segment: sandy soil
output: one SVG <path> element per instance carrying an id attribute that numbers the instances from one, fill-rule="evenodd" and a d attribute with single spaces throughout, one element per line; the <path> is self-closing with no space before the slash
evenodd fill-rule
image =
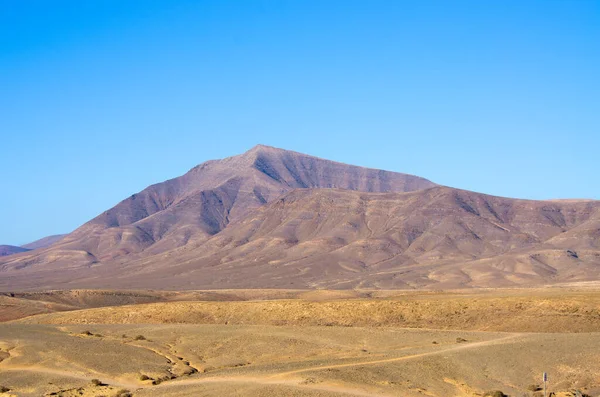
<path id="1" fill-rule="evenodd" d="M 527 387 L 539 383 L 543 371 L 550 375 L 550 391 L 565 393 L 576 389 L 593 396 L 600 395 L 600 339 L 597 315 L 599 291 L 592 289 L 584 290 L 553 289 L 532 291 L 507 290 L 481 291 L 470 295 L 455 292 L 422 294 L 380 293 L 370 298 L 314 292 L 303 298 L 220 302 L 167 302 L 81 310 L 38 315 L 0 325 L 0 384 L 10 389 L 5 395 L 26 396 L 118 396 L 234 396 L 482 396 L 487 390 L 501 390 L 511 396 L 534 395 Z M 487 305 L 491 314 L 478 321 L 447 321 L 462 315 L 457 305 L 475 301 Z M 384 311 L 399 304 L 405 314 L 416 309 L 415 318 L 420 329 L 387 324 L 397 313 Z M 227 324 L 219 317 L 212 317 L 213 323 L 189 323 L 202 318 L 192 305 L 215 305 L 211 313 L 229 317 Z M 349 321 L 344 325 L 313 325 L 328 316 Z M 444 318 L 445 330 L 425 326 L 436 316 Z M 464 309 L 471 317 L 486 312 L 475 304 Z M 277 318 L 301 320 L 291 324 L 275 325 L 268 322 Z M 500 319 L 487 328 L 482 325 L 494 315 Z M 100 314 L 113 324 L 93 322 Z M 430 315 L 425 318 L 419 307 L 429 308 Z M 538 324 L 536 333 L 530 331 L 529 323 Z M 509 319 L 512 314 L 510 326 L 498 326 Z"/>

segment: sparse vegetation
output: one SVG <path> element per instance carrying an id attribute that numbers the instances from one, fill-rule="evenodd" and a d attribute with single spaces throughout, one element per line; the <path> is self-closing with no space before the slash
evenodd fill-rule
<path id="1" fill-rule="evenodd" d="M 384 326 L 398 307 L 406 307 L 403 320 L 410 325 L 422 326 L 430 319 L 434 324 L 449 313 L 448 319 L 453 321 L 455 309 L 467 306 L 463 298 L 440 293 L 392 295 L 396 292 L 384 291 L 372 299 L 322 299 L 321 291 L 311 292 L 310 299 L 295 299 L 186 303 L 144 304 L 133 310 L 128 306 L 89 310 L 110 317 L 121 311 L 121 316 L 113 319 L 122 323 L 150 308 L 162 309 L 142 318 L 159 319 L 168 324 L 118 325 L 102 326 L 100 321 L 88 321 L 84 311 L 74 311 L 71 318 L 82 319 L 81 323 L 57 321 L 52 326 L 27 324 L 39 319 L 62 317 L 65 313 L 41 316 L 0 326 L 2 369 L 16 365 L 37 365 L 40 373 L 57 371 L 39 362 L 38 355 L 21 355 L 18 361 L 9 358 L 11 353 L 37 352 L 62 363 L 60 372 L 82 373 L 84 368 L 103 379 L 91 383 L 91 378 L 72 385 L 54 377 L 30 375 L 3 379 L 4 372 L 0 371 L 0 381 L 13 389 L 2 396 L 19 393 L 26 386 L 36 395 L 89 395 L 111 397 L 144 394 L 175 396 L 183 390 L 176 382 L 181 381 L 190 394 L 205 387 L 203 378 L 215 378 L 218 382 L 210 383 L 215 395 L 229 395 L 234 388 L 242 395 L 252 395 L 255 385 L 228 380 L 233 368 L 247 366 L 244 373 L 262 383 L 266 395 L 277 395 L 287 385 L 271 385 L 271 375 L 292 373 L 298 381 L 294 387 L 321 390 L 324 397 L 335 394 L 336 388 L 362 391 L 371 387 L 391 395 L 425 394 L 448 397 L 451 384 L 460 394 L 492 397 L 506 396 L 499 386 L 514 385 L 508 393 L 511 397 L 540 396 L 540 385 L 526 383 L 540 380 L 527 374 L 531 366 L 549 370 L 552 375 L 551 389 L 558 397 L 577 396 L 576 389 L 567 390 L 567 386 L 593 388 L 597 385 L 589 379 L 589 373 L 599 373 L 600 364 L 592 360 L 585 363 L 590 372 L 569 374 L 570 384 L 562 383 L 566 373 L 556 366 L 558 358 L 572 366 L 583 365 L 584 351 L 600 343 L 600 334 L 564 331 L 578 328 L 585 317 L 577 317 L 569 323 L 570 328 L 549 328 L 550 333 L 523 334 L 511 331 L 523 324 L 510 315 L 535 301 L 513 300 L 510 294 L 521 294 L 512 291 L 471 292 L 479 295 L 467 307 L 492 305 L 498 318 L 462 318 L 465 324 L 441 322 L 441 326 L 462 325 L 460 330 L 423 330 Z M 217 325 L 173 325 L 170 321 L 196 319 L 195 306 L 216 318 Z M 325 317 L 330 313 L 339 324 L 373 321 L 372 326 L 349 328 L 323 326 Z M 491 370 L 502 374 L 503 380 L 480 377 L 483 360 L 496 362 Z M 504 332 L 470 332 L 466 327 L 491 324 L 502 324 Z M 301 325 L 281 327 L 260 324 L 271 318 L 281 318 L 292 325 L 297 318 Z M 555 304 L 544 297 L 560 292 L 544 291 L 542 297 L 547 307 L 556 308 Z M 444 366 L 428 366 L 429 360 L 446 357 Z M 364 305 L 377 316 L 358 318 Z M 230 323 L 253 322 L 258 324 L 223 326 L 222 319 L 229 319 Z M 589 310 L 596 316 L 597 301 L 576 313 Z M 572 313 L 572 306 L 567 304 L 561 313 Z M 502 372 L 505 364 L 514 366 L 514 370 Z M 103 331 L 104 338 L 96 338 L 85 334 L 95 335 Z M 209 375 L 187 377 L 197 371 Z M 339 357 L 344 357 L 344 365 L 337 367 Z M 124 386 L 132 391 L 116 394 Z M 553 350 L 539 349 L 552 343 Z M 413 378 L 406 377 L 404 373 L 419 374 Z M 11 340 L 18 331 L 20 341 Z M 416 357 L 404 361 L 406 354 Z M 82 358 L 83 349 L 90 354 Z M 520 384 L 520 392 L 513 390 Z M 119 384 L 126 381 L 133 385 Z"/>
<path id="2" fill-rule="evenodd" d="M 494 391 L 489 391 L 485 393 L 484 393 L 483 397 L 509 397 L 501 391 L 497 390 Z"/>
<path id="3" fill-rule="evenodd" d="M 95 378 L 91 380 L 91 383 L 95 386 L 101 386 L 104 384 L 98 379 Z"/>
<path id="4" fill-rule="evenodd" d="M 116 392 L 115 397 L 132 397 L 132 393 L 128 390 L 126 389 L 122 389 Z"/>
<path id="5" fill-rule="evenodd" d="M 9 391 L 11 390 L 7 387 L 2 385 L 0 385 L 0 393 L 5 393 Z"/>
<path id="6" fill-rule="evenodd" d="M 595 332 L 600 326 L 600 317 L 595 309 L 587 311 L 583 308 L 600 306 L 600 291 L 593 291 L 583 296 L 574 292 L 536 291 L 530 297 L 521 292 L 511 292 L 502 297 L 490 292 L 480 293 L 477 300 L 469 300 L 459 295 L 440 294 L 430 297 L 421 292 L 409 293 L 411 299 L 396 300 L 393 293 L 388 299 L 366 300 L 343 299 L 328 300 L 328 291 L 319 291 L 323 296 L 316 295 L 308 302 L 293 300 L 275 304 L 262 296 L 273 297 L 264 292 L 251 295 L 261 299 L 250 304 L 241 300 L 224 302 L 184 301 L 148 304 L 133 313 L 125 307 L 118 306 L 79 311 L 62 312 L 33 317 L 28 322 L 84 324 L 119 324 L 126 322 L 132 324 L 163 323 L 223 324 L 226 320 L 231 325 L 247 324 L 264 325 L 339 325 L 346 324 L 354 326 L 394 326 L 416 328 L 424 327 L 446 329 L 528 332 Z M 422 299 L 436 303 L 434 312 L 431 306 L 417 304 Z M 571 321 L 563 313 L 574 313 L 577 309 L 577 321 Z M 138 331 L 123 330 L 129 332 L 127 340 L 133 340 Z M 454 315 L 458 307 L 462 311 L 460 316 Z M 470 339 L 467 335 L 454 335 L 452 341 L 458 336 Z M 489 308 L 493 306 L 498 309 L 492 313 Z M 376 313 L 377 321 L 373 321 L 372 313 Z M 356 291 L 353 296 L 361 297 Z"/>
<path id="7" fill-rule="evenodd" d="M 592 397 L 588 394 L 584 393 L 579 390 L 574 390 L 571 392 L 573 396 L 578 397 L 578 396 L 585 397 Z"/>
<path id="8" fill-rule="evenodd" d="M 87 330 L 80 332 L 80 335 L 89 336 L 99 337 L 103 337 L 103 335 L 99 334 L 95 334 L 92 332 L 88 330 Z"/>

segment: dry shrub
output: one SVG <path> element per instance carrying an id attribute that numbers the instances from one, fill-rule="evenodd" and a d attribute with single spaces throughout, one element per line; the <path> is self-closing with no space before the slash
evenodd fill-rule
<path id="1" fill-rule="evenodd" d="M 483 397 L 509 397 L 501 391 L 497 390 L 493 391 L 489 391 L 484 394 Z"/>
<path id="2" fill-rule="evenodd" d="M 91 383 L 95 386 L 102 386 L 103 384 L 99 379 L 95 379 L 95 378 L 91 380 Z"/>

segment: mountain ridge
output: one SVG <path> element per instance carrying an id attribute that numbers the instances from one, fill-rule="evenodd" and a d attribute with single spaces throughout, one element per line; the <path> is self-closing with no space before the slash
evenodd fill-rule
<path id="1" fill-rule="evenodd" d="M 538 285 L 592 280 L 600 278 L 600 201 L 577 200 L 545 201 L 504 198 L 437 185 L 421 177 L 348 165 L 259 144 L 244 154 L 201 163 L 181 176 L 146 188 L 99 215 L 50 247 L 0 260 L 0 288 L 6 289 L 10 283 L 23 288 L 60 287 L 101 287 L 182 289 L 215 288 L 445 288 Z"/>
<path id="2" fill-rule="evenodd" d="M 32 250 L 43 248 L 46 248 L 55 243 L 61 240 L 67 234 L 55 234 L 57 235 L 52 235 L 41 238 L 30 243 L 25 244 L 20 247 L 25 248 Z"/>

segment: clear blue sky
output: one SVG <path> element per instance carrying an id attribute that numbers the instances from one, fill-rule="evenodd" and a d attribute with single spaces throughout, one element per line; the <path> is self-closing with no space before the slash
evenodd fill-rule
<path id="1" fill-rule="evenodd" d="M 577 197 L 600 199 L 600 2 L 592 0 L 405 1 L 399 0 L 196 1 L 106 0 L 89 1 L 5 0 L 0 3 L 0 244 L 22 244 L 49 234 L 68 232 L 147 185 L 180 175 L 202 161 L 241 153 L 258 143 L 289 149 L 343 162 L 421 175 L 441 184 L 498 195 L 537 199 Z"/>

